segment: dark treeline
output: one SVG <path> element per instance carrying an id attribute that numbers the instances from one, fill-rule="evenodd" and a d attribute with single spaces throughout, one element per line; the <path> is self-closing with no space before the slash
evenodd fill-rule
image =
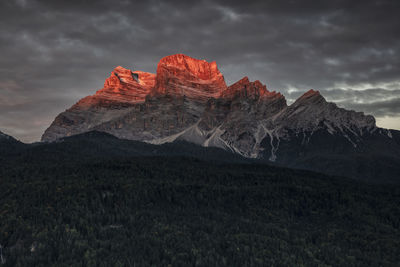
<path id="1" fill-rule="evenodd" d="M 3 157 L 0 161 L 0 242 L 5 266 L 262 266 L 394 266 L 400 262 L 400 187 L 391 185 L 370 185 L 342 178 L 325 176 L 316 173 L 252 164 L 215 163 L 188 157 L 149 156 L 100 158 L 72 154 L 63 161 L 56 155 L 50 159 L 51 151 L 46 148 L 10 159 Z"/>

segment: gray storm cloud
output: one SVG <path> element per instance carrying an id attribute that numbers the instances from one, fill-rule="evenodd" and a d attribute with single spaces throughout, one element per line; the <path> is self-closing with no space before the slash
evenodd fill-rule
<path id="1" fill-rule="evenodd" d="M 0 130 L 28 142 L 37 140 L 56 115 L 70 106 L 82 97 L 93 93 L 102 87 L 104 80 L 115 66 L 121 65 L 128 68 L 154 72 L 159 58 L 176 53 L 184 53 L 191 56 L 217 62 L 229 85 L 244 76 L 262 81 L 271 90 L 281 91 L 290 101 L 310 88 L 318 89 L 329 101 L 335 101 L 341 106 L 365 112 L 380 117 L 400 118 L 400 55 L 400 23 L 398 19 L 400 1 L 285 1 L 94 1 L 71 1 L 17 0 L 0 2 Z M 383 126 L 396 128 L 400 125 L 391 123 Z"/>

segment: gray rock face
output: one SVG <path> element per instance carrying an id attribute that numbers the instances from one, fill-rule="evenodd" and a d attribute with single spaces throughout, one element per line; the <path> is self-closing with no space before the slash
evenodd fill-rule
<path id="1" fill-rule="evenodd" d="M 106 132 L 121 138 L 142 141 L 155 144 L 184 140 L 207 147 L 217 147 L 232 151 L 246 157 L 259 158 L 287 166 L 324 171 L 330 169 L 327 173 L 342 175 L 337 164 L 331 164 L 331 168 L 317 162 L 320 158 L 332 163 L 326 156 L 334 157 L 337 162 L 343 162 L 343 157 L 352 158 L 369 153 L 376 156 L 382 145 L 392 146 L 385 155 L 395 162 L 400 162 L 400 136 L 397 131 L 376 128 L 374 117 L 358 112 L 346 110 L 326 101 L 318 91 L 310 90 L 288 107 L 284 96 L 276 92 L 270 92 L 260 81 L 250 82 L 247 77 L 226 88 L 224 80 L 215 63 L 209 63 L 182 55 L 176 55 L 162 59 L 156 75 L 137 71 L 133 72 L 120 67 L 115 69 L 105 83 L 105 87 L 92 96 L 86 97 L 58 116 L 42 137 L 42 141 L 51 142 L 63 137 L 95 130 Z"/>

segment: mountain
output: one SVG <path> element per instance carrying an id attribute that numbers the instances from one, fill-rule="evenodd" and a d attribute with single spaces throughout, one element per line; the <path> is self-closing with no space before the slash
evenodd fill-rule
<path id="1" fill-rule="evenodd" d="M 285 97 L 278 92 L 270 91 L 259 81 L 252 82 L 246 77 L 227 87 L 224 78 L 214 61 L 210 63 L 180 54 L 165 57 L 159 61 L 156 74 L 128 70 L 118 66 L 106 80 L 104 87 L 93 95 L 84 98 L 67 110 L 59 114 L 42 136 L 42 141 L 52 142 L 64 137 L 95 130 L 109 133 L 119 138 L 148 142 L 154 144 L 160 144 L 182 140 L 208 147 L 217 147 L 237 153 L 245 157 L 258 159 L 286 166 L 320 171 L 330 174 L 347 176 L 364 180 L 385 181 L 396 181 L 400 175 L 400 131 L 378 128 L 373 117 L 362 113 L 344 109 L 326 101 L 318 91 L 311 90 L 304 94 L 291 105 L 287 105 Z"/>

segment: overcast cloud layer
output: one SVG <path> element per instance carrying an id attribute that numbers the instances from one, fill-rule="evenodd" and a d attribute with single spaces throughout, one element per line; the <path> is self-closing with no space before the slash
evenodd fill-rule
<path id="1" fill-rule="evenodd" d="M 400 26 L 398 15 L 400 11 L 400 1 L 359 0 L 327 1 L 267 1 L 104 1 L 11 0 L 0 2 L 0 130 L 28 142 L 39 140 L 41 135 L 56 116 L 84 96 L 92 94 L 99 89 L 114 67 L 120 65 L 128 68 L 155 72 L 158 60 L 166 55 L 181 53 L 210 61 L 216 61 L 228 84 L 232 83 L 246 75 L 252 80 L 259 79 L 271 90 L 281 91 L 287 98 L 289 103 L 310 88 L 318 89 L 330 101 L 335 101 L 340 106 L 366 112 L 377 117 L 379 126 L 400 129 Z"/>

